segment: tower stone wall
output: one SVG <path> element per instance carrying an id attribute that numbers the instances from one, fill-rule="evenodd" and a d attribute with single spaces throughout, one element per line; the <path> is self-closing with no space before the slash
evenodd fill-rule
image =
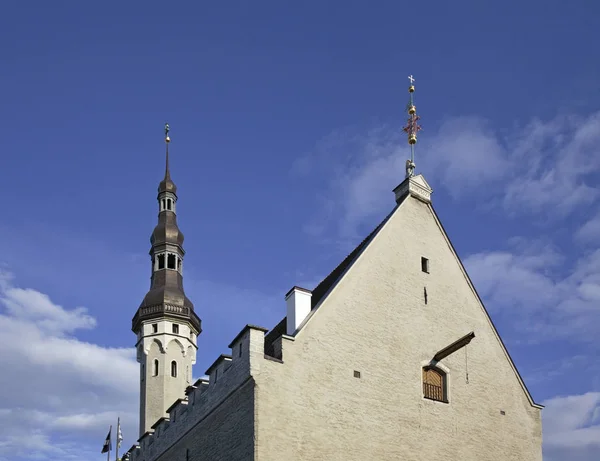
<path id="1" fill-rule="evenodd" d="M 157 421 L 166 414 L 166 410 L 178 399 L 185 395 L 185 389 L 192 384 L 192 367 L 196 362 L 196 345 L 192 327 L 187 324 L 165 319 L 146 322 L 143 326 L 144 335 L 139 345 L 138 361 L 141 366 L 142 374 L 140 384 L 140 435 L 147 431 Z M 174 324 L 178 328 L 179 334 L 172 334 Z M 152 333 L 155 325 L 158 333 Z"/>

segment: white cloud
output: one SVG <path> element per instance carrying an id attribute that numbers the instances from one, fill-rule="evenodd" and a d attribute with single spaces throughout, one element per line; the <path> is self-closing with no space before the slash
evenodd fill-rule
<path id="1" fill-rule="evenodd" d="M 423 148 L 418 149 L 423 158 L 421 172 L 432 172 L 435 178 L 446 187 L 450 194 L 456 198 L 472 190 L 479 185 L 499 180 L 509 173 L 510 164 L 507 153 L 500 143 L 497 137 L 484 120 L 477 117 L 457 117 L 448 120 L 442 124 L 438 132 L 432 135 L 432 140 L 424 139 Z"/>
<path id="2" fill-rule="evenodd" d="M 47 295 L 34 290 L 17 288 L 10 285 L 11 277 L 5 274 L 0 280 L 3 296 L 3 304 L 13 319 L 27 323 L 35 320 L 36 327 L 50 334 L 59 335 L 72 332 L 77 329 L 87 329 L 94 328 L 96 324 L 95 319 L 88 315 L 86 309 L 81 307 L 68 311 L 59 306 L 52 303 Z"/>
<path id="3" fill-rule="evenodd" d="M 594 341 L 600 332 L 600 250 L 584 255 L 570 267 L 566 266 L 566 257 L 561 256 L 552 246 L 541 246 L 533 244 L 528 247 L 521 241 L 519 251 L 506 251 L 484 252 L 472 255 L 465 259 L 464 263 L 486 305 L 497 315 L 512 316 L 515 327 L 535 334 L 534 341 L 564 339 Z"/>
<path id="4" fill-rule="evenodd" d="M 600 392 L 589 392 L 581 395 L 561 396 L 552 398 L 544 402 L 545 408 L 542 413 L 543 417 L 544 459 L 552 461 L 572 460 L 579 461 L 597 461 L 600 448 Z"/>
<path id="5" fill-rule="evenodd" d="M 137 439 L 138 369 L 133 349 L 108 348 L 82 341 L 72 336 L 76 330 L 94 328 L 96 320 L 88 314 L 85 308 L 66 309 L 53 303 L 48 296 L 35 290 L 16 287 L 10 274 L 5 271 L 0 273 L 0 330 L 0 365 L 3 371 L 0 375 L 0 425 L 3 429 L 0 435 L 0 460 L 22 456 L 28 459 L 91 459 L 95 450 L 87 454 L 85 442 L 91 441 L 100 447 L 109 425 L 115 425 L 118 415 L 122 418 L 124 436 L 131 441 Z"/>
<path id="6" fill-rule="evenodd" d="M 494 132 L 483 119 L 476 117 L 453 117 L 444 121 L 436 132 L 423 132 L 416 147 L 417 172 L 423 172 L 434 188 L 442 186 L 455 200 L 470 195 L 478 196 L 478 202 L 489 201 L 511 213 L 541 213 L 548 217 L 565 216 L 578 207 L 595 202 L 599 190 L 589 185 L 591 175 L 600 174 L 600 112 L 587 117 L 561 116 L 549 121 L 533 120 L 523 128 L 517 127 L 505 133 Z M 384 126 L 362 135 L 350 134 L 350 130 L 336 132 L 320 142 L 312 153 L 296 162 L 293 171 L 305 175 L 318 169 L 324 173 L 328 190 L 322 199 L 323 209 L 306 227 L 321 234 L 331 225 L 340 226 L 334 230 L 343 236 L 356 236 L 358 227 L 375 215 L 380 215 L 393 204 L 391 190 L 404 179 L 405 160 L 410 154 L 400 128 Z"/>
<path id="7" fill-rule="evenodd" d="M 598 213 L 583 224 L 577 231 L 575 235 L 576 239 L 581 243 L 594 242 L 598 242 L 600 239 L 600 213 Z"/>

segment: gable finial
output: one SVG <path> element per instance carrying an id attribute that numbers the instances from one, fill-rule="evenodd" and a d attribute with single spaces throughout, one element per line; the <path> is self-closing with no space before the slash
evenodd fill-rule
<path id="1" fill-rule="evenodd" d="M 411 158 L 406 161 L 406 178 L 411 178 L 414 174 L 415 167 L 414 156 L 414 147 L 417 141 L 417 133 L 421 130 L 421 126 L 417 124 L 420 118 L 416 113 L 416 106 L 414 105 L 413 96 L 415 89 L 414 83 L 415 79 L 411 74 L 408 78 L 410 83 L 408 91 L 410 96 L 409 102 L 406 109 L 409 115 L 408 122 L 406 126 L 402 129 L 408 134 L 408 142 L 411 148 Z"/>

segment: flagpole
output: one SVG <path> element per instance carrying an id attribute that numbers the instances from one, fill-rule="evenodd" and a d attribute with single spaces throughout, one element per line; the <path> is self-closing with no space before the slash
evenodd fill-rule
<path id="1" fill-rule="evenodd" d="M 118 461 L 119 444 L 120 428 L 120 417 L 118 417 L 117 431 L 116 440 L 116 455 L 115 460 Z"/>

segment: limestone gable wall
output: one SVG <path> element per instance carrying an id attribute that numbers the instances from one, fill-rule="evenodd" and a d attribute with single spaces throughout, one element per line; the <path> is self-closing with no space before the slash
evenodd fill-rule
<path id="1" fill-rule="evenodd" d="M 404 460 L 442 459 L 468 461 L 541 461 L 541 411 L 529 399 L 499 340 L 429 206 L 410 197 L 399 208 L 321 305 L 314 311 L 294 338 L 284 337 L 275 345 L 283 364 L 264 360 L 254 378 L 257 384 L 256 448 L 258 461 L 301 460 L 321 461 Z M 472 331 L 476 334 L 471 344 L 440 361 L 439 366 L 448 372 L 448 404 L 425 399 L 422 390 L 422 366 L 430 362 L 435 353 Z M 421 272 L 421 257 L 429 258 L 430 273 Z M 425 287 L 428 293 L 427 304 L 424 298 Z"/>

